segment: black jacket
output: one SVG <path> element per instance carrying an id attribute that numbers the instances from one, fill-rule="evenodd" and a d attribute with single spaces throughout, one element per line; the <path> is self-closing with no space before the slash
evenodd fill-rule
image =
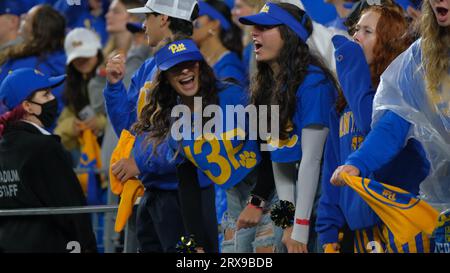
<path id="1" fill-rule="evenodd" d="M 13 209 L 47 207 L 82 206 L 86 205 L 86 201 L 77 178 L 71 167 L 69 154 L 62 146 L 58 137 L 45 135 L 32 125 L 25 122 L 19 122 L 7 127 L 3 136 L 0 140 L 0 209 Z M 71 215 L 27 216 L 18 216 L 12 217 L 0 216 L 0 252 L 68 252 L 67 245 L 71 240 L 79 242 L 82 252 L 96 252 L 96 243 L 89 214 L 73 214 Z"/>

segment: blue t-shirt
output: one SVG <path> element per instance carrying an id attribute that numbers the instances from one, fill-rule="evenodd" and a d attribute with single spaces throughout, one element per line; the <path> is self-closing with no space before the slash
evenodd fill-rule
<path id="1" fill-rule="evenodd" d="M 196 165 L 199 171 L 199 182 L 202 187 L 215 183 L 227 189 L 241 182 L 257 165 L 260 161 L 261 157 L 258 144 L 256 140 L 246 140 L 248 133 L 247 124 L 242 125 L 237 122 L 231 123 L 233 128 L 227 128 L 227 117 L 226 110 L 227 106 L 237 106 L 242 105 L 244 108 L 248 103 L 248 95 L 240 86 L 228 84 L 223 87 L 219 93 L 219 106 L 223 113 L 222 118 L 218 118 L 218 128 L 224 127 L 223 130 L 217 130 L 214 134 L 216 138 L 209 139 L 199 136 L 196 138 L 195 132 L 191 132 L 191 140 L 181 140 L 181 154 Z M 170 144 L 173 149 L 178 149 L 178 142 L 171 138 Z M 234 117 L 234 121 L 236 121 L 237 114 L 235 112 Z"/>
<path id="2" fill-rule="evenodd" d="M 237 54 L 233 52 L 229 51 L 223 56 L 219 60 L 216 64 L 214 64 L 213 68 L 215 75 L 218 80 L 224 80 L 230 78 L 234 80 L 243 87 L 248 87 L 248 81 L 243 63 Z"/>
<path id="3" fill-rule="evenodd" d="M 299 161 L 302 155 L 301 148 L 301 130 L 311 125 L 320 125 L 328 127 L 329 115 L 329 110 L 333 107 L 336 94 L 337 93 L 333 84 L 319 68 L 314 66 L 309 66 L 307 74 L 303 82 L 298 88 L 296 96 L 296 107 L 294 115 L 291 122 L 293 126 L 289 139 L 279 141 L 270 146 L 275 149 L 271 153 L 271 157 L 272 161 L 282 163 Z"/>
<path id="4" fill-rule="evenodd" d="M 251 41 L 245 48 L 244 47 L 242 61 L 244 66 L 245 72 L 245 74 L 248 80 L 250 77 L 250 63 L 252 54 L 254 54 L 254 45 Z"/>

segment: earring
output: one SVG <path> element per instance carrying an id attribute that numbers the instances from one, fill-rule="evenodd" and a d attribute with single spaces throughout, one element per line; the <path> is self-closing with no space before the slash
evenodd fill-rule
<path id="1" fill-rule="evenodd" d="M 214 36 L 215 35 L 215 31 L 213 29 L 209 29 L 208 32 L 210 35 Z"/>

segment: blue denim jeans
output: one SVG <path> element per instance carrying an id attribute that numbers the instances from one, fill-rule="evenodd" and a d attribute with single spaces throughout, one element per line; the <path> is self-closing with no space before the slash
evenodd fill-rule
<path id="1" fill-rule="evenodd" d="M 223 253 L 253 253 L 259 247 L 265 247 L 274 246 L 274 252 L 278 252 L 282 247 L 281 239 L 283 232 L 281 228 L 275 226 L 270 218 L 270 212 L 264 213 L 260 222 L 255 227 L 242 229 L 236 231 L 236 222 L 242 210 L 246 207 L 248 198 L 256 182 L 256 173 L 254 172 L 248 175 L 242 182 L 227 190 L 227 208 L 222 220 L 222 225 L 224 234 L 228 229 L 234 230 L 234 238 L 227 240 L 223 240 L 221 249 Z M 274 193 L 270 199 L 269 206 L 278 201 L 277 195 Z"/>

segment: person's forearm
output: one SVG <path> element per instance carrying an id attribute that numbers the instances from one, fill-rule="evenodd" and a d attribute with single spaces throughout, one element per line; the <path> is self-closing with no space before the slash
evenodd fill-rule
<path id="1" fill-rule="evenodd" d="M 295 163 L 280 163 L 274 162 L 272 163 L 276 189 L 279 200 L 285 200 L 295 204 L 295 189 L 296 175 L 297 175 Z"/>
<path id="2" fill-rule="evenodd" d="M 302 141 L 302 157 L 298 173 L 297 190 L 297 195 L 295 217 L 294 226 L 292 234 L 292 239 L 307 244 L 309 233 L 309 221 L 317 189 L 320 172 L 320 167 L 325 141 L 328 134 L 328 128 L 323 127 L 311 126 L 302 130 L 301 143 Z"/>
<path id="3" fill-rule="evenodd" d="M 112 125 L 117 136 L 120 136 L 122 129 L 129 129 L 131 121 L 136 115 L 127 99 L 127 92 L 121 80 L 120 82 L 113 84 L 107 84 L 104 90 L 104 95 L 105 99 L 106 109 Z"/>
<path id="4" fill-rule="evenodd" d="M 406 143 L 406 138 L 411 124 L 391 111 L 387 111 L 376 124 L 364 141 L 360 148 L 349 156 L 344 165 L 352 165 L 358 168 L 362 177 L 368 177 L 373 172 L 379 169 L 389 162 L 402 150 Z"/>

